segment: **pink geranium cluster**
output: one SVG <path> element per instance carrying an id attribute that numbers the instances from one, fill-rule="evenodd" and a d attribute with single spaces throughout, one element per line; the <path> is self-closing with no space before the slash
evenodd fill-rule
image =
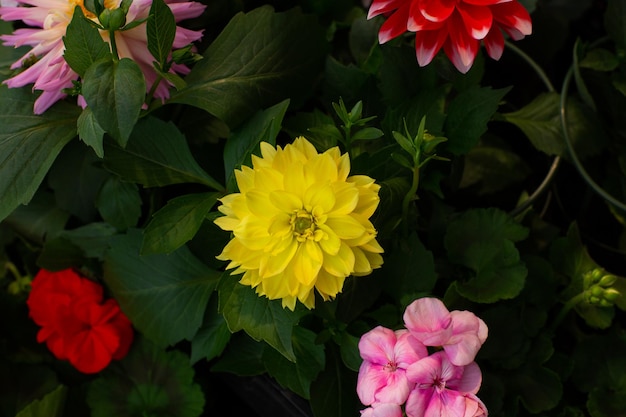
<path id="1" fill-rule="evenodd" d="M 473 417 L 487 416 L 487 408 L 476 395 L 482 382 L 482 374 L 474 358 L 487 337 L 488 329 L 482 320 L 469 311 L 449 311 L 440 300 L 433 298 L 422 298 L 415 301 L 406 308 L 403 318 L 406 328 L 396 331 L 380 326 L 363 335 L 359 343 L 359 349 L 363 362 L 358 373 L 357 393 L 362 403 L 369 407 L 361 412 L 362 417 L 402 417 L 404 411 L 408 417 L 438 417 L 442 416 Z M 428 347 L 435 348 L 433 353 L 429 353 Z"/>

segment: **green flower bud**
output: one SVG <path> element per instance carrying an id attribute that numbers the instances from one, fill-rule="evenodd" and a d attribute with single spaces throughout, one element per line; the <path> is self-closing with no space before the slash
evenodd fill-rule
<path id="1" fill-rule="evenodd" d="M 605 291 L 603 288 L 597 285 L 595 285 L 591 287 L 589 291 L 592 296 L 598 297 L 602 297 Z"/>
<path id="2" fill-rule="evenodd" d="M 123 27 L 126 21 L 126 15 L 123 10 L 118 8 L 119 9 L 104 9 L 98 18 L 102 26 L 106 29 L 112 31 L 118 30 Z"/>
<path id="3" fill-rule="evenodd" d="M 617 290 L 613 288 L 609 288 L 604 291 L 603 298 L 608 301 L 613 302 L 622 295 L 621 294 L 618 290 Z"/>
<path id="4" fill-rule="evenodd" d="M 603 299 L 599 301 L 598 305 L 601 307 L 611 307 L 614 305 L 611 302 L 604 299 Z"/>
<path id="5" fill-rule="evenodd" d="M 593 296 L 593 295 L 588 298 L 588 302 L 591 304 L 599 304 L 601 300 L 598 296 Z"/>
<path id="6" fill-rule="evenodd" d="M 605 288 L 611 287 L 617 280 L 617 276 L 608 274 L 610 275 L 605 275 L 599 280 L 598 285 Z"/>
<path id="7" fill-rule="evenodd" d="M 598 283 L 603 276 L 604 275 L 604 271 L 600 268 L 595 268 L 594 270 L 588 271 L 583 274 L 583 278 L 584 286 L 587 288 L 591 287 L 593 284 Z"/>

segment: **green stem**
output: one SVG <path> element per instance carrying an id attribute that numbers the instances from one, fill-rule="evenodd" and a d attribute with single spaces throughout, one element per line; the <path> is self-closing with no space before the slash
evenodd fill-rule
<path id="1" fill-rule="evenodd" d="M 404 223 L 408 226 L 408 222 L 409 207 L 411 202 L 416 194 L 418 189 L 420 172 L 419 171 L 419 166 L 415 166 L 413 169 L 413 173 L 412 184 L 410 189 L 404 197 L 402 205 L 402 214 Z M 409 228 L 404 229 L 408 232 Z"/>
<path id="2" fill-rule="evenodd" d="M 116 41 L 115 36 L 115 31 L 111 30 L 110 29 L 109 34 L 110 42 L 113 59 L 115 62 L 119 61 L 119 55 L 117 49 Z"/>
<path id="3" fill-rule="evenodd" d="M 12 262 L 7 262 L 9 261 L 5 262 L 5 268 L 12 274 L 16 281 L 19 281 L 22 277 L 17 268 Z"/>
<path id="4" fill-rule="evenodd" d="M 146 98 L 146 103 L 149 107 L 154 97 L 154 95 L 160 83 L 163 79 L 162 75 L 158 74 L 156 79 L 152 85 L 150 89 Z"/>
<path id="5" fill-rule="evenodd" d="M 554 331 L 565 317 L 569 311 L 575 307 L 579 303 L 584 300 L 585 292 L 583 292 L 573 297 L 565 303 L 552 324 L 551 328 Z"/>

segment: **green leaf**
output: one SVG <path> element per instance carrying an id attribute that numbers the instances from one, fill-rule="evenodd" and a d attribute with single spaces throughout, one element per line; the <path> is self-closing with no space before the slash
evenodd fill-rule
<path id="1" fill-rule="evenodd" d="M 103 143 L 104 130 L 98 123 L 90 107 L 86 107 L 79 117 L 77 122 L 78 134 L 81 140 L 86 144 L 91 147 L 99 158 L 103 158 L 104 154 Z"/>
<path id="2" fill-rule="evenodd" d="M 100 214 L 104 220 L 119 230 L 124 230 L 136 226 L 138 221 L 141 216 L 141 208 L 142 202 L 137 185 L 133 183 L 125 182 L 115 176 L 110 176 L 101 188 L 96 201 L 96 206 Z"/>
<path id="3" fill-rule="evenodd" d="M 84 226 L 70 230 L 65 230 L 58 235 L 82 250 L 84 256 L 88 258 L 94 258 L 103 261 L 105 252 L 108 248 L 110 238 L 118 232 L 113 226 L 107 223 L 91 223 Z"/>
<path id="4" fill-rule="evenodd" d="M 67 394 L 67 388 L 63 385 L 59 385 L 56 389 L 49 393 L 39 400 L 35 400 L 28 405 L 15 415 L 15 417 L 62 417 L 64 406 Z"/>
<path id="5" fill-rule="evenodd" d="M 202 359 L 209 361 L 221 355 L 231 338 L 231 333 L 225 320 L 222 314 L 217 311 L 217 297 L 213 296 L 210 301 L 206 311 L 202 326 L 197 333 L 191 342 L 191 363 L 193 364 Z"/>
<path id="6" fill-rule="evenodd" d="M 315 416 L 320 417 L 342 417 L 355 415 L 360 408 L 365 408 L 359 402 L 354 387 L 356 386 L 357 374 L 347 369 L 342 363 L 338 353 L 333 349 L 327 349 L 326 354 L 326 366 L 311 386 L 311 397 L 310 402 L 312 410 Z"/>
<path id="7" fill-rule="evenodd" d="M 476 193 L 479 195 L 489 194 L 506 189 L 511 186 L 524 180 L 531 172 L 530 168 L 518 154 L 508 150 L 493 146 L 478 146 L 471 149 L 466 156 L 462 177 L 458 188 L 476 187 Z"/>
<path id="8" fill-rule="evenodd" d="M 377 139 L 383 136 L 383 132 L 379 129 L 371 127 L 367 127 L 360 130 L 355 133 L 352 137 L 352 141 L 363 140 L 370 140 Z"/>
<path id="9" fill-rule="evenodd" d="M 185 246 L 168 255 L 154 255 L 140 256 L 139 251 L 142 240 L 141 231 L 132 229 L 127 234 L 114 237 L 111 241 L 111 247 L 105 256 L 104 269 L 104 278 L 121 307 L 133 323 L 144 335 L 160 345 L 174 344 L 184 339 L 191 340 L 201 326 L 207 302 L 217 283 L 220 273 L 208 268 L 193 256 Z"/>
<path id="10" fill-rule="evenodd" d="M 300 102 L 310 91 L 315 79 L 322 68 L 327 48 L 325 32 L 312 15 L 305 15 L 295 8 L 285 12 L 277 13 L 269 6 L 264 6 L 245 14 L 236 14 L 205 52 L 204 58 L 196 64 L 186 78 L 188 87 L 171 95 L 170 102 L 189 104 L 201 108 L 223 120 L 232 128 L 248 118 L 260 109 L 270 106 L 289 97 L 294 102 Z"/>
<path id="11" fill-rule="evenodd" d="M 518 251 L 513 243 L 525 239 L 529 231 L 504 212 L 494 208 L 469 210 L 450 222 L 444 240 L 450 261 L 464 266 L 474 272 L 466 281 L 457 281 L 453 284 L 459 293 L 472 301 L 484 303 L 490 303 L 503 299 L 510 299 L 516 297 L 523 288 L 527 272 L 526 266 L 520 259 Z"/>
<path id="12" fill-rule="evenodd" d="M 169 253 L 175 250 L 193 238 L 210 210 L 215 204 L 219 195 L 218 193 L 200 193 L 198 194 L 190 194 L 174 198 L 168 201 L 167 205 L 156 212 L 144 232 L 141 254 Z"/>
<path id="13" fill-rule="evenodd" d="M 340 353 L 343 364 L 349 369 L 357 373 L 362 362 L 358 345 L 360 339 L 350 334 L 346 331 L 342 331 L 337 340 L 340 347 Z"/>
<path id="14" fill-rule="evenodd" d="M 507 379 L 507 386 L 510 391 L 516 394 L 524 406 L 530 413 L 535 414 L 549 410 L 555 407 L 559 402 L 563 393 L 563 387 L 561 381 L 560 376 L 553 371 L 544 367 L 536 366 L 527 366 L 516 372 L 509 372 Z"/>
<path id="15" fill-rule="evenodd" d="M 258 341 L 263 340 L 292 362 L 296 360 L 292 343 L 292 335 L 294 327 L 299 321 L 301 313 L 283 308 L 280 300 L 270 300 L 264 296 L 260 296 L 250 287 L 239 284 L 237 277 L 232 276 L 225 271 L 218 287 L 219 299 L 219 310 L 224 316 L 232 333 L 243 330 L 254 339 Z"/>
<path id="16" fill-rule="evenodd" d="M 252 376 L 262 374 L 266 372 L 263 356 L 266 346 L 253 339 L 244 332 L 233 334 L 231 341 L 222 355 L 218 358 L 216 363 L 211 367 L 211 371 L 218 372 L 228 372 L 240 376 Z"/>
<path id="17" fill-rule="evenodd" d="M 84 258 L 82 250 L 67 239 L 63 237 L 59 237 L 50 239 L 45 242 L 36 262 L 38 267 L 51 271 L 58 271 L 84 264 Z"/>
<path id="18" fill-rule="evenodd" d="M 251 155 L 256 152 L 258 155 L 259 144 L 265 141 L 275 146 L 277 134 L 280 132 L 282 120 L 289 105 L 289 100 L 287 99 L 265 110 L 258 112 L 250 119 L 233 132 L 226 142 L 224 150 L 224 157 L 226 184 L 228 190 L 236 190 L 236 181 L 234 173 L 234 169 L 239 169 L 242 165 L 251 166 Z"/>
<path id="19" fill-rule="evenodd" d="M 142 71 L 136 63 L 127 57 L 117 61 L 113 61 L 109 59 L 102 59 L 95 62 L 86 70 L 83 78 L 82 93 L 85 100 L 92 111 L 99 125 L 108 133 L 124 148 L 138 119 L 145 98 L 146 88 L 145 80 Z"/>
<path id="20" fill-rule="evenodd" d="M 587 68 L 598 71 L 613 71 L 618 67 L 619 61 L 616 55 L 612 52 L 603 48 L 596 48 L 589 51 L 579 63 L 580 68 Z"/>
<path id="21" fill-rule="evenodd" d="M 471 87 L 457 95 L 449 105 L 447 111 L 447 116 L 444 127 L 445 135 L 448 139 L 444 148 L 456 155 L 466 154 L 478 141 L 482 135 L 486 132 L 488 123 L 496 111 L 500 102 L 511 88 L 495 89 L 487 87 Z"/>
<path id="22" fill-rule="evenodd" d="M 419 294 L 431 292 L 436 282 L 437 278 L 434 261 L 433 254 L 425 248 L 416 233 L 411 233 L 409 236 L 399 241 L 396 247 L 389 251 L 388 258 L 382 268 L 387 277 L 384 289 L 398 301 L 404 300 L 406 305 L 415 298 Z"/>
<path id="23" fill-rule="evenodd" d="M 47 239 L 55 237 L 63 230 L 70 216 L 68 213 L 58 208 L 55 203 L 53 194 L 46 192 L 38 192 L 29 204 L 24 206 L 20 206 L 7 217 L 5 221 L 13 230 L 32 242 L 42 242 Z"/>
<path id="24" fill-rule="evenodd" d="M 95 220 L 98 215 L 94 202 L 103 182 L 111 175 L 98 164 L 99 160 L 94 153 L 90 151 L 79 141 L 73 141 L 64 148 L 55 161 L 48 174 L 48 184 L 54 191 L 56 203 L 58 207 L 72 214 L 85 223 Z"/>
<path id="25" fill-rule="evenodd" d="M 203 184 L 216 190 L 224 190 L 222 186 L 202 169 L 192 156 L 185 138 L 174 124 L 151 117 L 146 117 L 139 120 L 126 149 L 107 142 L 105 144 L 106 154 L 104 160 L 105 167 L 128 181 L 139 183 L 147 187 L 153 187 L 184 183 L 196 183 Z"/>
<path id="26" fill-rule="evenodd" d="M 115 362 L 99 375 L 101 376 L 89 384 L 87 392 L 87 403 L 91 409 L 93 417 L 171 417 L 197 417 L 202 414 L 205 403 L 204 395 L 199 385 L 194 382 L 195 373 L 188 356 L 177 350 L 165 351 L 141 338 L 135 341 L 128 355 L 121 362 Z"/>
<path id="27" fill-rule="evenodd" d="M 82 77 L 90 66 L 97 61 L 102 60 L 111 60 L 111 54 L 109 46 L 102 38 L 97 28 L 90 23 L 84 15 L 81 7 L 76 6 L 71 21 L 67 27 L 65 36 L 63 36 L 63 40 L 65 47 L 64 58 L 71 68 Z"/>
<path id="28" fill-rule="evenodd" d="M 0 89 L 0 221 L 4 219 L 20 204 L 27 204 L 32 198 L 47 172 L 61 150 L 76 134 L 76 120 L 78 116 L 79 107 L 60 102 L 41 115 L 33 115 L 34 95 L 27 89 L 9 89 L 3 84 Z"/>
<path id="29" fill-rule="evenodd" d="M 176 24 L 174 16 L 171 10 L 163 0 L 153 0 L 150 9 L 150 13 L 147 22 L 146 27 L 148 50 L 160 65 L 160 69 L 164 69 L 167 63 L 169 55 L 172 49 L 176 31 Z"/>
<path id="30" fill-rule="evenodd" d="M 316 334 L 309 330 L 302 327 L 295 327 L 293 333 L 292 340 L 296 361 L 292 362 L 288 360 L 274 349 L 265 349 L 263 357 L 266 368 L 269 374 L 277 380 L 279 384 L 306 399 L 310 399 L 310 386 L 317 376 L 324 368 L 325 362 L 324 345 L 315 343 Z"/>

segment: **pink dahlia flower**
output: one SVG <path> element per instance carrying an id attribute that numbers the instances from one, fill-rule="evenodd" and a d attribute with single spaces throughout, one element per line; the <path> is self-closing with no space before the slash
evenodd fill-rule
<path id="1" fill-rule="evenodd" d="M 409 380 L 415 384 L 407 399 L 405 410 L 408 417 L 439 417 L 444 416 L 467 417 L 486 417 L 488 413 L 486 407 L 476 395 L 482 382 L 482 376 L 478 365 L 474 362 L 464 366 L 457 366 L 452 364 L 444 352 L 439 351 L 410 365 L 406 373 Z"/>
<path id="2" fill-rule="evenodd" d="M 82 0 L 17 0 L 17 6 L 3 4 L 0 8 L 0 18 L 6 21 L 14 21 L 21 20 L 31 28 L 16 29 L 13 34 L 0 36 L 6 45 L 18 47 L 26 45 L 33 48 L 12 65 L 11 69 L 24 68 L 21 72 L 4 82 L 11 88 L 15 88 L 33 84 L 33 90 L 43 91 L 34 103 L 34 114 L 41 114 L 57 101 L 65 97 L 63 89 L 73 87 L 73 81 L 78 80 L 78 74 L 71 69 L 63 58 L 64 48 L 63 37 L 70 22 L 76 5 L 82 6 Z M 139 65 L 144 74 L 149 89 L 158 77 L 152 65 L 154 60 L 147 48 L 146 23 L 126 31 L 116 31 L 116 43 L 120 58 L 131 58 Z M 199 16 L 206 7 L 200 3 L 174 0 L 166 0 L 177 21 Z M 151 0 L 134 0 L 126 17 L 127 23 L 147 18 L 150 10 Z M 202 32 L 177 27 L 173 48 L 178 49 L 201 38 Z M 155 97 L 163 99 L 169 97 L 169 85 L 162 81 L 155 93 Z M 187 67 L 175 64 L 170 71 L 182 74 L 189 72 Z M 121 0 L 105 1 L 108 8 L 118 8 Z M 103 39 L 108 40 L 108 33 L 102 32 Z M 88 16 L 92 13 L 86 12 Z"/>
<path id="3" fill-rule="evenodd" d="M 357 393 L 363 405 L 376 405 L 380 403 L 387 403 L 401 405 L 406 401 L 411 387 L 405 373 L 409 365 L 428 355 L 426 347 L 414 338 L 405 330 L 394 331 L 384 327 L 378 326 L 362 336 L 358 345 L 363 361 L 359 370 L 357 385 Z M 374 410 L 368 411 L 366 415 L 372 413 L 377 416 L 385 410 L 392 412 L 384 408 L 375 413 Z"/>
<path id="4" fill-rule="evenodd" d="M 420 66 L 424 66 L 430 63 L 442 46 L 446 54 L 460 72 L 466 73 L 472 66 L 482 40 L 489 56 L 497 61 L 501 57 L 504 45 L 503 31 L 513 39 L 518 40 L 531 33 L 532 29 L 531 19 L 526 9 L 516 0 L 374 0 L 369 10 L 368 19 L 381 14 L 389 17 L 379 30 L 379 42 L 384 43 L 408 31 L 415 32 L 415 44 L 417 59 Z"/>
<path id="5" fill-rule="evenodd" d="M 449 312 L 441 300 L 434 298 L 420 298 L 409 305 L 406 309 L 403 317 L 406 327 L 414 337 L 426 346 L 435 346 L 443 348 L 451 363 L 458 366 L 466 365 L 473 361 L 478 351 L 488 336 L 488 329 L 484 321 L 468 311 L 455 311 Z"/>

